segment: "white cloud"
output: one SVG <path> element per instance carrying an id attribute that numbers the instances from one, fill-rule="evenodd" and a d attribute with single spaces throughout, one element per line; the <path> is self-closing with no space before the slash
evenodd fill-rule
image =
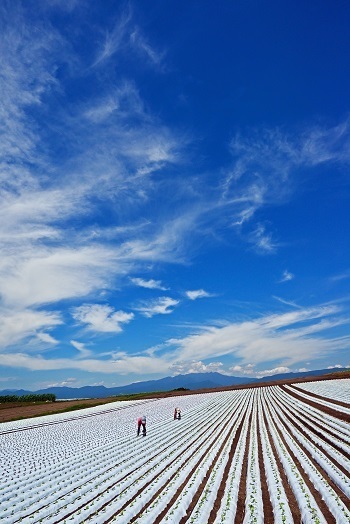
<path id="1" fill-rule="evenodd" d="M 119 374 L 127 375 L 130 374 L 140 374 L 144 375 L 157 373 L 167 373 L 169 370 L 169 365 L 167 361 L 160 359 L 156 359 L 145 356 L 132 356 L 124 357 L 113 360 L 106 360 L 90 358 L 88 359 L 74 359 L 70 358 L 52 359 L 46 359 L 41 356 L 33 356 L 22 353 L 7 353 L 1 355 L 1 364 L 4 366 L 42 371 L 72 369 L 94 373 Z"/>
<path id="2" fill-rule="evenodd" d="M 121 84 L 112 90 L 107 92 L 99 99 L 91 101 L 83 113 L 83 117 L 96 124 L 106 124 L 106 120 L 112 117 L 125 120 L 131 117 L 137 117 L 149 123 L 151 120 L 151 116 L 146 113 L 144 108 L 144 104 L 136 87 L 131 81 L 123 81 Z"/>
<path id="3" fill-rule="evenodd" d="M 198 373 L 202 373 L 215 372 L 224 373 L 223 364 L 220 362 L 213 362 L 205 364 L 201 361 L 196 361 L 183 361 L 179 362 L 179 361 L 173 363 L 169 368 L 172 373 L 176 375 L 179 374 Z"/>
<path id="4" fill-rule="evenodd" d="M 280 280 L 278 281 L 281 283 L 289 281 L 294 279 L 294 275 L 290 272 L 288 270 L 284 270 L 284 271 Z"/>
<path id="5" fill-rule="evenodd" d="M 265 206 L 280 205 L 289 200 L 300 185 L 304 183 L 305 178 L 313 176 L 315 167 L 332 162 L 340 164 L 348 164 L 350 160 L 350 120 L 348 119 L 333 127 L 309 126 L 289 134 L 278 128 L 265 128 L 253 129 L 245 136 L 238 132 L 231 142 L 231 152 L 234 159 L 233 165 L 227 170 L 221 185 L 221 205 L 230 209 L 231 224 L 239 231 L 242 238 L 256 246 L 258 251 L 265 254 L 275 252 L 279 246 L 273 238 L 272 233 L 267 231 L 265 226 L 253 224 L 257 211 Z M 298 179 L 302 168 L 304 180 Z"/>
<path id="6" fill-rule="evenodd" d="M 198 290 L 186 291 L 186 296 L 191 300 L 197 300 L 195 299 L 208 297 L 212 296 L 209 293 L 202 289 L 200 289 Z"/>
<path id="7" fill-rule="evenodd" d="M 2 33 L 1 57 L 3 90 L 0 102 L 1 130 L 3 134 L 0 149 L 1 160 L 0 181 L 2 191 L 0 199 L 0 247 L 2 255 L 0 262 L 0 304 L 15 315 L 20 310 L 87 296 L 113 288 L 118 277 L 127 275 L 146 261 L 169 260 L 181 236 L 181 232 L 167 243 L 165 237 L 171 226 L 165 219 L 160 232 L 151 220 L 142 224 L 133 222 L 135 209 L 157 191 L 149 180 L 153 172 L 178 159 L 179 142 L 173 133 L 147 112 L 138 90 L 132 81 L 123 81 L 108 90 L 105 86 L 85 102 L 71 107 L 67 98 L 57 112 L 56 95 L 66 96 L 58 74 L 61 65 L 76 77 L 97 72 L 87 72 L 73 52 L 69 42 L 49 25 L 28 17 L 26 7 L 17 3 L 3 8 L 7 21 Z M 149 55 L 152 61 L 152 48 L 138 30 L 130 42 L 132 9 L 126 7 L 112 33 L 108 34 L 97 61 L 101 64 L 118 52 L 125 45 Z M 113 227 L 96 224 L 96 215 L 110 205 L 117 215 L 119 205 L 127 223 Z M 37 330 L 36 314 L 32 313 L 33 326 L 22 330 L 18 326 L 18 341 Z M 55 106 L 55 121 L 42 117 L 50 113 L 52 102 Z M 62 146 L 59 162 L 52 151 Z M 50 144 L 50 139 L 56 147 L 45 149 L 43 144 Z M 79 229 L 71 222 L 79 219 Z M 12 333 L 4 338 L 13 341 Z M 70 8 L 78 4 L 72 0 Z"/>
<path id="8" fill-rule="evenodd" d="M 151 167 L 155 171 L 164 166 L 165 163 L 175 163 L 178 157 L 179 143 L 175 136 L 172 135 L 166 127 L 145 125 L 140 131 L 136 127 L 132 132 L 126 133 L 122 130 L 122 137 L 117 137 L 120 147 L 121 153 L 132 159 L 133 163 L 138 166 L 138 175 L 151 172 Z M 140 176 L 135 180 L 140 184 Z"/>
<path id="9" fill-rule="evenodd" d="M 123 244 L 120 249 L 120 259 L 133 260 L 147 262 L 152 261 L 176 263 L 176 264 L 183 263 L 188 257 L 188 249 L 187 240 L 189 236 L 189 232 L 196 226 L 197 214 L 191 210 L 174 218 L 169 218 L 166 222 L 162 222 L 159 229 L 154 235 L 148 235 L 148 237 L 144 234 L 137 238 L 133 238 Z"/>
<path id="10" fill-rule="evenodd" d="M 240 373 L 238 374 L 243 375 L 251 377 L 255 376 L 255 364 L 249 364 L 249 363 L 243 366 L 241 365 L 235 365 L 229 368 L 229 372 L 234 374 L 236 373 Z"/>
<path id="11" fill-rule="evenodd" d="M 274 241 L 271 233 L 268 233 L 265 226 L 261 224 L 258 224 L 254 231 L 249 234 L 249 241 L 257 251 L 263 254 L 270 254 L 275 253 L 278 246 L 277 242 Z"/>
<path id="12" fill-rule="evenodd" d="M 291 369 L 288 367 L 284 366 L 280 366 L 274 368 L 256 372 L 256 377 L 261 378 L 268 376 L 274 375 L 287 373 L 291 372 Z"/>
<path id="13" fill-rule="evenodd" d="M 6 347 L 20 342 L 27 337 L 37 337 L 38 333 L 41 333 L 41 330 L 53 327 L 62 324 L 62 320 L 59 314 L 54 312 L 38 311 L 28 309 L 24 310 L 15 310 L 2 308 L 0 316 L 0 347 Z"/>
<path id="14" fill-rule="evenodd" d="M 148 280 L 143 280 L 145 279 L 135 277 L 130 279 L 135 285 L 141 287 L 149 289 L 167 290 L 168 288 L 164 287 L 160 280 L 155 280 L 152 279 Z"/>
<path id="15" fill-rule="evenodd" d="M 285 328 L 298 323 L 309 321 L 334 315 L 340 312 L 340 309 L 336 306 L 322 306 L 307 308 L 280 314 L 274 314 L 265 316 L 258 322 L 262 325 L 264 325 L 270 328 Z M 338 325 L 338 320 L 333 320 L 334 325 Z M 320 324 L 314 324 L 316 327 Z"/>
<path id="16" fill-rule="evenodd" d="M 96 59 L 93 66 L 99 65 L 110 58 L 121 50 L 126 44 L 126 40 L 130 31 L 129 27 L 132 17 L 132 12 L 129 4 L 127 7 L 121 14 L 118 21 L 111 32 L 107 31 L 105 35 L 105 38 L 100 50 L 99 51 Z"/>
<path id="17" fill-rule="evenodd" d="M 132 24 L 133 15 L 132 10 L 129 4 L 120 15 L 119 19 L 111 31 L 107 31 L 102 45 L 98 52 L 97 57 L 92 67 L 100 66 L 112 57 L 119 54 L 120 55 L 133 52 L 141 56 L 143 66 L 146 60 L 149 65 L 158 67 L 162 64 L 165 53 L 158 50 L 147 41 L 140 28 Z"/>
<path id="18" fill-rule="evenodd" d="M 28 306 L 56 302 L 63 299 L 85 296 L 91 292 L 104 287 L 108 284 L 109 276 L 112 268 L 117 269 L 118 265 L 115 259 L 115 254 L 112 250 L 97 245 L 78 248 L 71 248 L 57 247 L 53 249 L 46 248 L 31 249 L 25 250 L 22 254 L 18 249 L 17 254 L 9 254 L 7 258 L 0 263 L 0 282 L 2 290 L 2 298 L 5 304 Z"/>
<path id="19" fill-rule="evenodd" d="M 77 379 L 72 377 L 70 378 L 66 378 L 68 379 L 58 382 L 50 383 L 46 383 L 42 385 L 41 389 L 43 388 L 62 387 L 78 387 L 77 380 Z"/>
<path id="20" fill-rule="evenodd" d="M 122 331 L 122 325 L 130 322 L 134 317 L 134 313 L 127 313 L 123 311 L 116 311 L 111 307 L 106 305 L 92 304 L 87 304 L 76 308 L 72 312 L 73 318 L 82 324 L 86 324 L 89 329 L 96 332 L 117 333 Z"/>
<path id="21" fill-rule="evenodd" d="M 288 373 L 292 371 L 289 367 L 283 366 L 279 366 L 269 369 L 263 370 L 259 370 L 259 371 L 255 369 L 255 364 L 247 364 L 243 366 L 239 365 L 233 366 L 229 368 L 229 371 L 234 374 L 237 373 L 240 375 L 246 376 L 252 378 L 261 378 L 274 375 Z"/>
<path id="22" fill-rule="evenodd" d="M 345 366 L 343 366 L 340 364 L 334 364 L 336 365 L 327 366 L 327 369 L 333 369 L 338 368 L 340 369 L 344 367 Z"/>
<path id="23" fill-rule="evenodd" d="M 172 339 L 168 341 L 169 346 L 176 348 L 178 361 L 205 360 L 229 355 L 239 361 L 242 365 L 266 363 L 278 360 L 284 368 L 305 360 L 305 355 L 314 359 L 328 355 L 337 349 L 349 347 L 349 338 L 324 338 L 312 335 L 325 331 L 348 321 L 335 316 L 339 312 L 338 308 L 321 306 L 278 315 L 270 315 L 244 322 L 227 324 L 223 327 L 206 326 L 200 332 L 181 339 Z M 318 322 L 317 319 L 324 317 L 322 322 Z"/>
<path id="24" fill-rule="evenodd" d="M 134 309 L 140 312 L 145 316 L 149 318 L 159 314 L 169 314 L 173 312 L 174 307 L 178 305 L 180 301 L 167 297 L 161 297 L 144 303 L 140 306 Z"/>
<path id="25" fill-rule="evenodd" d="M 0 53 L 2 67 L 1 72 L 1 88 L 2 94 L 0 102 L 1 128 L 2 139 L 0 147 L 1 165 L 1 178 L 6 181 L 7 188 L 16 189 L 24 185 L 28 188 L 34 189 L 37 185 L 37 176 L 41 178 L 45 169 L 45 156 L 39 146 L 40 140 L 38 131 L 31 118 L 26 116 L 28 109 L 40 110 L 45 98 L 56 85 L 57 60 L 59 56 L 63 58 L 61 37 L 47 24 L 36 21 L 35 28 L 30 24 L 26 24 L 26 14 L 18 2 L 2 6 L 1 29 L 2 35 Z M 39 165 L 38 175 L 34 177 L 30 169 L 30 164 Z"/>
<path id="26" fill-rule="evenodd" d="M 295 303 L 295 302 L 283 299 L 283 298 L 277 296 L 273 296 L 273 298 L 283 304 L 293 307 L 293 308 L 302 309 L 302 307 Z"/>
<path id="27" fill-rule="evenodd" d="M 48 333 L 40 332 L 41 333 L 37 333 L 36 336 L 39 340 L 47 344 L 56 345 L 60 342 L 57 340 L 49 334 Z"/>
<path id="28" fill-rule="evenodd" d="M 146 57 L 151 64 L 159 66 L 162 62 L 166 52 L 157 50 L 155 47 L 150 45 L 150 44 L 142 34 L 140 28 L 136 27 L 130 36 L 130 41 L 135 48 L 137 50 L 144 56 Z"/>
<path id="29" fill-rule="evenodd" d="M 226 192 L 229 193 L 230 185 L 243 177 L 249 177 L 249 172 L 258 189 L 262 190 L 260 194 L 271 195 L 271 190 L 276 190 L 281 195 L 282 185 L 286 183 L 292 169 L 299 166 L 310 167 L 332 161 L 349 163 L 350 159 L 349 149 L 350 135 L 350 120 L 346 120 L 333 127 L 309 126 L 288 134 L 277 128 L 264 128 L 251 130 L 249 136 L 245 137 L 238 133 L 231 142 L 231 152 L 238 162 L 226 181 Z M 263 181 L 260 175 L 265 174 L 265 168 L 269 168 L 270 174 L 269 178 L 264 180 L 269 184 L 258 185 Z M 280 178 L 275 177 L 279 172 Z M 269 189 L 268 194 L 264 189 Z"/>
<path id="30" fill-rule="evenodd" d="M 26 369 L 43 370 L 75 369 L 95 373 L 118 373 L 124 375 L 139 373 L 143 375 L 158 373 L 180 373 L 218 371 L 222 373 L 257 377 L 287 372 L 293 369 L 296 364 L 305 362 L 305 355 L 313 359 L 324 357 L 339 349 L 347 349 L 350 344 L 349 337 L 322 338 L 318 334 L 330 329 L 341 320 L 336 316 L 340 311 L 335 308 L 320 307 L 288 314 L 272 315 L 238 323 L 228 324 L 221 327 L 207 327 L 197 334 L 193 334 L 181 339 L 172 339 L 154 351 L 129 355 L 124 351 L 115 351 L 112 355 L 107 353 L 101 354 L 99 358 L 90 357 L 86 352 L 85 344 L 75 341 L 70 341 L 80 354 L 77 358 L 59 358 L 50 359 L 23 353 L 2 353 L 1 365 L 12 367 L 22 367 Z M 113 321 L 113 311 L 96 312 L 96 316 L 90 314 L 95 308 L 87 307 L 86 311 L 80 311 L 82 319 L 99 329 L 115 329 L 120 319 Z M 238 362 L 226 371 L 219 358 L 226 355 Z M 257 371 L 257 366 L 278 361 L 279 365 Z M 319 323 L 317 318 L 323 318 Z"/>
<path id="31" fill-rule="evenodd" d="M 92 302 L 102 293 L 115 291 L 118 281 L 161 262 L 182 263 L 201 243 L 192 242 L 194 234 L 211 232 L 229 221 L 241 229 L 252 221 L 261 206 L 283 202 L 291 193 L 290 177 L 295 168 L 333 161 L 349 162 L 349 122 L 330 129 L 313 128 L 301 133 L 299 137 L 285 135 L 279 130 L 263 130 L 246 138 L 238 136 L 232 141 L 231 152 L 237 160 L 220 188 L 213 189 L 202 176 L 197 178 L 184 170 L 185 176 L 153 176 L 183 162 L 188 139 L 169 129 L 151 114 L 136 85 L 130 81 L 105 82 L 104 69 L 119 54 L 131 52 L 159 70 L 165 55 L 152 45 L 133 22 L 132 8 L 128 4 L 113 29 L 105 34 L 94 64 L 88 71 L 64 36 L 55 31 L 52 25 L 30 17 L 25 4 L 8 2 L 2 11 L 5 17 L 0 47 L 2 91 L 0 106 L 1 155 L 0 174 L 1 193 L 0 202 L 0 290 L 0 342 L 4 348 L 31 337 L 53 345 L 56 339 L 45 332 L 62 323 L 63 314 L 43 311 L 44 304 L 65 308 L 62 301 L 76 299 Z M 250 324 L 232 325 L 232 343 L 253 352 L 253 332 L 257 332 L 257 359 L 278 351 L 278 344 L 284 341 L 278 326 L 253 320 Z M 76 319 L 94 331 L 116 333 L 133 318 L 133 314 L 94 304 L 86 304 L 75 310 Z M 334 326 L 336 321 L 316 323 L 313 316 L 307 329 L 297 331 L 283 334 L 290 348 L 309 345 L 316 354 L 311 333 Z M 72 105 L 61 81 L 88 79 L 99 92 L 83 102 Z M 247 238 L 260 252 L 272 253 L 279 247 L 266 226 L 259 225 L 246 232 Z M 142 304 L 139 311 L 149 317 L 158 314 L 169 314 L 180 301 L 163 297 L 154 302 Z M 207 328 L 219 351 L 237 351 L 226 339 L 230 330 L 226 325 L 227 331 Z M 88 349 L 74 340 L 80 358 L 77 366 L 93 367 L 98 359 L 85 359 Z M 33 360 L 22 354 L 21 361 L 25 366 L 50 366 L 44 359 Z M 160 281 L 139 279 L 136 285 L 165 290 Z M 150 210 L 157 201 L 156 214 L 140 224 L 134 217 L 146 216 L 144 205 Z M 128 364 L 137 368 L 139 361 L 121 358 L 117 368 L 125 371 Z M 198 350 L 199 356 L 188 354 L 186 358 L 200 362 L 207 352 Z M 78 1 L 69 0 L 64 7 L 68 10 L 78 6 Z M 168 370 L 163 360 L 153 359 L 152 364 Z M 205 290 L 198 290 L 187 296 L 193 300 L 205 295 L 192 295 Z M 56 359 L 57 366 L 70 366 L 67 361 Z M 320 351 L 329 351 L 329 346 L 321 340 Z M 187 343 L 184 338 L 180 346 L 186 356 Z M 106 228 L 104 219 L 107 215 L 111 221 Z M 234 338 L 239 331 L 243 338 Z"/>
<path id="32" fill-rule="evenodd" d="M 76 245 L 68 248 L 60 245 L 52 244 L 46 248 L 42 242 L 30 241 L 21 243 L 10 234 L 8 242 L 3 246 L 0 264 L 0 285 L 2 292 L 1 301 L 8 312 L 2 320 L 13 314 L 16 319 L 18 310 L 56 303 L 62 300 L 89 296 L 94 293 L 99 293 L 105 289 L 112 289 L 117 277 L 135 269 L 138 265 L 148 261 L 159 260 L 170 261 L 179 239 L 173 228 L 170 223 L 168 229 L 172 231 L 173 239 L 167 235 L 167 228 L 163 225 L 160 233 L 148 238 L 143 229 L 128 230 L 125 234 L 142 234 L 142 240 L 129 240 L 120 244 L 114 248 L 92 240 L 90 245 L 80 245 L 80 240 L 76 240 Z M 45 320 L 53 318 L 53 323 L 37 324 L 37 314 L 32 312 L 25 319 L 32 319 L 33 325 L 22 331 L 20 322 L 13 325 L 13 332 L 5 337 L 9 343 L 20 341 L 22 337 L 35 333 L 38 327 L 48 328 L 56 325 L 57 315 L 46 315 Z M 151 304 L 143 313 L 148 315 L 171 312 L 170 308 L 179 302 L 172 299 L 163 299 L 158 303 Z M 150 287 L 160 284 L 159 280 L 137 281 Z M 17 335 L 13 337 L 17 330 Z"/>
<path id="33" fill-rule="evenodd" d="M 350 278 L 350 271 L 346 271 L 346 272 L 335 275 L 331 277 L 330 276 L 330 281 L 333 282 L 337 282 L 348 279 Z"/>
<path id="34" fill-rule="evenodd" d="M 79 358 L 87 358 L 91 356 L 92 355 L 92 351 L 86 348 L 84 343 L 79 342 L 74 340 L 71 340 L 70 342 L 73 347 L 78 350 L 79 354 Z"/>

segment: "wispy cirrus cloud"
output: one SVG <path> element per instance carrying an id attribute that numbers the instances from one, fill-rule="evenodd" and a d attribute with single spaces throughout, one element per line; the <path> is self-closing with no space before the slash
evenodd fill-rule
<path id="1" fill-rule="evenodd" d="M 87 349 L 84 343 L 78 341 L 72 340 L 71 339 L 70 343 L 74 348 L 78 350 L 79 353 L 78 358 L 87 358 L 91 357 L 93 353 L 91 350 Z"/>
<path id="2" fill-rule="evenodd" d="M 256 219 L 258 210 L 287 201 L 299 185 L 298 172 L 326 163 L 345 163 L 349 161 L 349 121 L 333 127 L 315 126 L 290 132 L 267 128 L 236 135 L 229 145 L 233 160 L 220 185 L 216 184 L 218 172 L 224 173 L 222 164 L 208 174 L 186 160 L 191 139 L 187 134 L 165 124 L 152 110 L 146 89 L 129 78 L 144 65 L 162 73 L 166 70 L 164 50 L 158 48 L 136 23 L 131 5 L 121 8 L 109 31 L 101 31 L 96 20 L 89 25 L 87 21 L 89 45 L 79 55 L 77 40 L 51 18 L 41 20 L 26 3 L 14 0 L 0 5 L 2 36 L 0 46 L 1 70 L 0 131 L 4 134 L 0 146 L 0 257 L 0 340 L 9 366 L 19 365 L 29 369 L 73 369 L 105 373 L 168 370 L 175 360 L 174 354 L 178 348 L 188 369 L 215 369 L 215 353 L 208 352 L 212 341 L 216 353 L 230 354 L 239 360 L 269 358 L 288 359 L 282 347 L 297 359 L 309 349 L 314 356 L 332 350 L 335 343 L 318 336 L 345 320 L 322 310 L 318 321 L 309 313 L 297 322 L 309 322 L 308 326 L 289 328 L 294 317 L 269 320 L 204 327 L 202 332 L 178 339 L 178 346 L 161 342 L 163 356 L 118 354 L 112 363 L 94 357 L 84 343 L 76 340 L 76 333 L 69 334 L 75 351 L 72 359 L 48 359 L 23 353 L 31 340 L 36 341 L 54 347 L 59 337 L 55 331 L 64 321 L 66 330 L 111 334 L 119 333 L 134 319 L 133 314 L 97 303 L 130 281 L 129 275 L 155 273 L 158 264 L 184 263 L 230 226 L 259 253 L 273 254 L 281 245 L 270 222 Z M 137 311 L 148 318 L 171 313 L 180 302 L 170 297 L 161 297 L 155 301 L 142 303 Z M 64 4 L 51 0 L 41 10 L 56 6 L 72 13 L 80 2 L 69 0 Z M 161 281 L 140 279 L 136 285 L 165 291 Z M 195 290 L 187 297 L 193 300 L 204 296 L 205 290 Z M 16 344 L 22 346 L 17 359 L 9 355 Z M 67 305 L 73 312 L 75 322 L 63 313 Z M 83 83 L 83 97 L 77 95 Z M 346 340 L 337 340 L 341 347 Z"/>
<path id="3" fill-rule="evenodd" d="M 254 225 L 254 219 L 257 211 L 268 205 L 279 205 L 289 200 L 298 189 L 299 185 L 304 183 L 300 180 L 300 172 L 307 173 L 310 177 L 314 173 L 313 169 L 318 166 L 333 163 L 340 165 L 346 165 L 350 163 L 350 121 L 347 119 L 337 125 L 333 126 L 310 125 L 303 128 L 296 129 L 292 132 L 287 132 L 279 128 L 263 128 L 250 130 L 249 134 L 243 135 L 240 131 L 232 140 L 230 146 L 234 161 L 231 169 L 227 170 L 221 185 L 221 203 L 231 209 L 231 225 L 237 229 L 262 253 L 274 253 L 279 245 L 273 239 L 271 233 L 266 230 L 266 226 Z"/>
<path id="4" fill-rule="evenodd" d="M 130 33 L 130 23 L 132 19 L 132 11 L 129 3 L 121 13 L 118 20 L 111 31 L 107 31 L 104 36 L 104 39 L 101 45 L 96 58 L 93 64 L 94 67 L 107 60 L 121 50 L 123 46 L 127 45 L 127 41 Z"/>
<path id="5" fill-rule="evenodd" d="M 120 333 L 123 329 L 123 324 L 127 324 L 134 318 L 134 314 L 121 311 L 116 311 L 111 307 L 107 305 L 93 304 L 87 304 L 74 308 L 72 315 L 75 320 L 84 325 L 91 331 L 103 333 Z M 78 349 L 77 345 L 74 346 Z"/>
<path id="6" fill-rule="evenodd" d="M 36 312 L 37 308 L 67 300 L 83 298 L 113 287 L 116 281 L 146 262 L 160 259 L 168 260 L 180 237 L 180 233 L 167 243 L 165 237 L 167 227 L 166 218 L 160 228 L 153 220 L 140 224 L 135 211 L 157 193 L 150 177 L 154 172 L 176 162 L 182 145 L 175 134 L 145 110 L 145 105 L 134 82 L 124 79 L 107 89 L 104 83 L 81 102 L 72 105 L 66 95 L 59 69 L 65 67 L 65 74 L 76 79 L 90 73 L 90 81 L 98 83 L 101 69 L 122 46 L 143 47 L 151 57 L 152 48 L 139 30 L 130 41 L 132 10 L 127 7 L 112 33 L 108 36 L 99 58 L 99 73 L 87 72 L 74 52 L 69 41 L 49 23 L 45 24 L 35 17 L 29 17 L 24 4 L 13 2 L 0 7 L 2 37 L 0 47 L 2 96 L 0 102 L 1 129 L 3 136 L 0 147 L 0 223 L 0 245 L 2 256 L 0 263 L 0 302 L 6 310 L 5 319 L 26 316 L 26 323 L 32 318 L 33 326 L 18 326 L 16 338 L 10 329 L 3 329 L 4 347 L 36 333 L 37 329 L 50 327 L 45 321 L 52 319 L 51 327 L 57 326 L 58 316 Z M 107 223 L 99 221 L 103 208 L 115 218 Z M 55 119 L 46 119 L 54 107 Z M 57 95 L 62 98 L 62 104 L 57 105 Z M 118 218 L 118 211 L 123 215 L 123 222 Z"/>
<path id="7" fill-rule="evenodd" d="M 53 337 L 48 333 L 43 332 L 39 332 L 36 336 L 37 336 L 37 339 L 46 344 L 52 345 L 56 345 L 59 344 L 59 341 Z"/>
<path id="8" fill-rule="evenodd" d="M 160 373 L 168 372 L 169 366 L 167 361 L 146 356 L 127 356 L 113 360 L 106 360 L 94 358 L 83 359 L 61 358 L 56 358 L 48 359 L 41 356 L 34 356 L 23 353 L 16 352 L 12 353 L 6 353 L 2 354 L 2 365 L 10 367 L 21 368 L 32 370 L 40 370 L 44 371 L 53 370 L 76 370 L 85 371 L 91 373 L 119 374 L 123 375 L 136 374 L 154 374 L 155 370 Z"/>
<path id="9" fill-rule="evenodd" d="M 161 65 L 166 54 L 164 50 L 160 51 L 150 44 L 142 33 L 139 27 L 136 27 L 130 35 L 130 42 L 135 49 L 152 64 L 157 66 Z"/>
<path id="10" fill-rule="evenodd" d="M 273 296 L 273 298 L 281 303 L 291 307 L 299 309 L 303 309 L 301 305 L 300 307 L 297 303 L 293 302 L 295 301 L 287 300 L 277 296 Z"/>
<path id="11" fill-rule="evenodd" d="M 249 242 L 257 252 L 264 254 L 271 254 L 276 252 L 278 245 L 276 241 L 275 242 L 271 233 L 267 231 L 265 226 L 259 223 L 254 230 L 249 233 L 248 238 Z"/>
<path id="12" fill-rule="evenodd" d="M 158 67 L 162 64 L 165 54 L 165 50 L 160 50 L 151 44 L 142 32 L 141 28 L 134 23 L 132 6 L 128 3 L 121 12 L 118 20 L 115 24 L 112 30 L 105 33 L 104 38 L 92 67 L 99 66 L 119 53 L 133 53 L 140 56 L 141 58 L 152 66 Z"/>
<path id="13" fill-rule="evenodd" d="M 137 286 L 142 288 L 151 289 L 166 290 L 169 288 L 164 287 L 161 281 L 152 279 L 148 280 L 143 279 L 138 277 L 133 277 L 135 278 L 130 278 L 131 282 Z"/>
<path id="14" fill-rule="evenodd" d="M 187 297 L 191 300 L 197 300 L 198 298 L 202 298 L 211 297 L 212 295 L 204 290 L 203 289 L 200 289 L 196 290 L 190 290 L 185 293 Z"/>
<path id="15" fill-rule="evenodd" d="M 43 106 L 45 97 L 56 87 L 55 61 L 62 48 L 62 41 L 58 33 L 38 22 L 36 35 L 26 23 L 23 11 L 16 1 L 2 6 L 0 13 L 0 27 L 2 34 L 0 49 L 0 55 L 2 66 L 0 74 L 0 82 L 2 94 L 0 102 L 0 112 L 1 120 L 0 129 L 2 137 L 0 148 L 1 168 L 1 181 L 6 183 L 6 190 L 19 191 L 23 186 L 28 190 L 38 187 L 38 180 L 42 179 L 45 174 L 46 161 L 45 150 L 40 142 L 38 128 L 31 119 L 30 113 L 33 108 L 40 112 Z M 34 177 L 31 168 L 32 164 L 38 165 L 38 169 Z"/>
<path id="16" fill-rule="evenodd" d="M 2 353 L 2 365 L 37 370 L 64 369 L 74 369 L 91 372 L 130 374 L 141 373 L 145 375 L 154 373 L 155 368 L 160 373 L 180 373 L 218 371 L 222 373 L 259 377 L 301 369 L 299 364 L 305 364 L 305 355 L 311 360 L 331 355 L 336 350 L 349 347 L 350 337 L 332 337 L 330 330 L 337 325 L 348 323 L 348 319 L 341 317 L 341 309 L 334 307 L 317 306 L 299 311 L 271 315 L 246 321 L 227 324 L 220 327 L 204 326 L 201 331 L 180 339 L 171 339 L 157 350 L 130 355 L 123 351 L 117 352 L 109 358 L 96 358 L 83 354 L 75 358 L 58 358 L 50 359 L 23 353 Z M 227 368 L 219 358 L 230 355 L 235 358 L 236 364 Z M 86 348 L 76 341 L 72 341 L 73 346 L 83 353 Z M 102 313 L 102 319 L 92 321 L 100 325 L 105 323 L 106 315 Z M 270 367 L 265 366 L 270 362 L 275 364 Z"/>
<path id="17" fill-rule="evenodd" d="M 350 279 L 350 270 L 339 274 L 331 276 L 329 280 L 333 283 L 337 283 L 337 282 L 345 280 Z"/>
<path id="18" fill-rule="evenodd" d="M 225 196 L 230 197 L 230 184 L 243 178 L 249 178 L 251 182 L 255 182 L 255 188 L 259 197 L 254 199 L 258 201 L 264 196 L 270 196 L 281 197 L 285 195 L 282 187 L 289 177 L 293 169 L 300 166 L 310 167 L 329 162 L 338 162 L 348 164 L 350 160 L 349 148 L 350 140 L 350 121 L 347 119 L 334 126 L 309 125 L 288 133 L 279 128 L 264 128 L 251 130 L 249 137 L 245 137 L 238 132 L 231 142 L 231 149 L 233 156 L 238 159 L 235 168 L 227 177 L 223 186 Z M 270 168 L 270 176 L 264 171 Z M 288 187 L 287 192 L 292 188 Z"/>
<path id="19" fill-rule="evenodd" d="M 169 346 L 176 348 L 178 359 L 182 361 L 213 359 L 228 355 L 234 356 L 239 361 L 239 365 L 265 363 L 278 360 L 281 366 L 288 367 L 299 362 L 303 362 L 306 354 L 310 358 L 319 358 L 349 344 L 349 339 L 329 338 L 318 335 L 341 324 L 349 323 L 346 319 L 338 316 L 339 310 L 336 306 L 320 306 L 312 308 L 285 313 L 267 316 L 239 323 L 229 323 L 223 327 L 207 326 L 200 332 L 181 339 L 169 339 Z"/>
<path id="20" fill-rule="evenodd" d="M 0 269 L 0 281 L 2 288 L 2 301 L 9 306 L 20 307 L 28 307 L 57 302 L 64 299 L 83 297 L 106 286 L 113 263 L 113 252 L 101 246 L 86 246 L 79 249 L 57 247 L 53 249 L 41 248 L 37 252 L 32 248 L 25 251 L 18 258 L 18 252 L 7 256 L 6 260 L 2 262 Z"/>
<path id="21" fill-rule="evenodd" d="M 98 124 L 102 122 L 105 124 L 107 120 L 116 117 L 120 120 L 125 121 L 131 117 L 145 121 L 151 121 L 151 115 L 146 112 L 144 107 L 144 103 L 140 95 L 138 90 L 133 82 L 124 80 L 116 87 L 105 92 L 100 99 L 97 97 L 86 104 L 86 109 L 82 108 L 82 116 L 93 123 Z"/>
<path id="22" fill-rule="evenodd" d="M 159 297 L 159 298 L 151 300 L 147 302 L 143 302 L 142 304 L 135 308 L 135 310 L 141 312 L 145 316 L 149 318 L 153 317 L 155 315 L 160 315 L 169 314 L 173 312 L 175 306 L 179 305 L 179 300 L 174 299 L 170 297 Z"/>
<path id="23" fill-rule="evenodd" d="M 42 330 L 49 329 L 61 325 L 63 321 L 60 314 L 55 312 L 40 311 L 24 309 L 7 309 L 2 307 L 0 310 L 1 311 L 0 320 L 0 347 L 5 348 L 9 346 L 14 345 L 30 337 L 37 337 L 38 333 L 42 333 Z"/>

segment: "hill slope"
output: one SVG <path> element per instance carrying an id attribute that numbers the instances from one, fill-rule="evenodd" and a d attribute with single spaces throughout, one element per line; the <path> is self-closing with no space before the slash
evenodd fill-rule
<path id="1" fill-rule="evenodd" d="M 48 393 L 55 394 L 57 399 L 98 398 L 105 398 L 122 394 L 145 393 L 159 391 L 168 391 L 180 388 L 185 388 L 191 390 L 217 388 L 221 387 L 274 381 L 288 379 L 317 376 L 321 376 L 333 372 L 329 369 L 318 370 L 303 372 L 279 374 L 261 378 L 239 377 L 224 375 L 216 372 L 206 373 L 195 373 L 162 378 L 162 379 L 132 383 L 128 385 L 111 388 L 107 388 L 104 386 L 86 386 L 78 388 L 62 387 L 53 387 L 34 391 L 22 390 L 4 390 L 0 391 L 0 396 L 11 394 L 21 396 L 28 394 L 43 394 Z"/>

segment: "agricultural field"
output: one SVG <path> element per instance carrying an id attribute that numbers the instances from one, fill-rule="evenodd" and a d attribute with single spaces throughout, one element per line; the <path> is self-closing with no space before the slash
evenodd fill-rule
<path id="1" fill-rule="evenodd" d="M 166 524 L 179 523 L 217 524 L 280 523 L 341 524 L 350 522 L 350 378 L 300 384 L 268 386 L 177 397 L 117 402 L 73 412 L 0 424 L 0 523 L 101 524 L 112 522 L 121 523 Z M 136 435 L 136 419 L 141 415 L 147 416 L 147 436 Z M 182 420 L 173 420 L 174 408 L 178 405 L 182 411 Z"/>

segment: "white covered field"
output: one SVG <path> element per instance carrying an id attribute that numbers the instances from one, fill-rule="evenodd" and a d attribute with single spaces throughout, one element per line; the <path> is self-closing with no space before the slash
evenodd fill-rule
<path id="1" fill-rule="evenodd" d="M 350 494 L 350 378 L 282 387 L 276 386 L 129 402 L 119 402 L 75 412 L 0 424 L 0 523 L 82 523 L 99 524 L 111 522 L 126 523 L 231 523 L 346 523 L 350 522 L 349 500 Z M 136 437 L 136 418 L 144 413 L 147 417 L 147 437 Z M 173 421 L 173 412 L 176 405 L 182 408 L 182 420 Z"/>

